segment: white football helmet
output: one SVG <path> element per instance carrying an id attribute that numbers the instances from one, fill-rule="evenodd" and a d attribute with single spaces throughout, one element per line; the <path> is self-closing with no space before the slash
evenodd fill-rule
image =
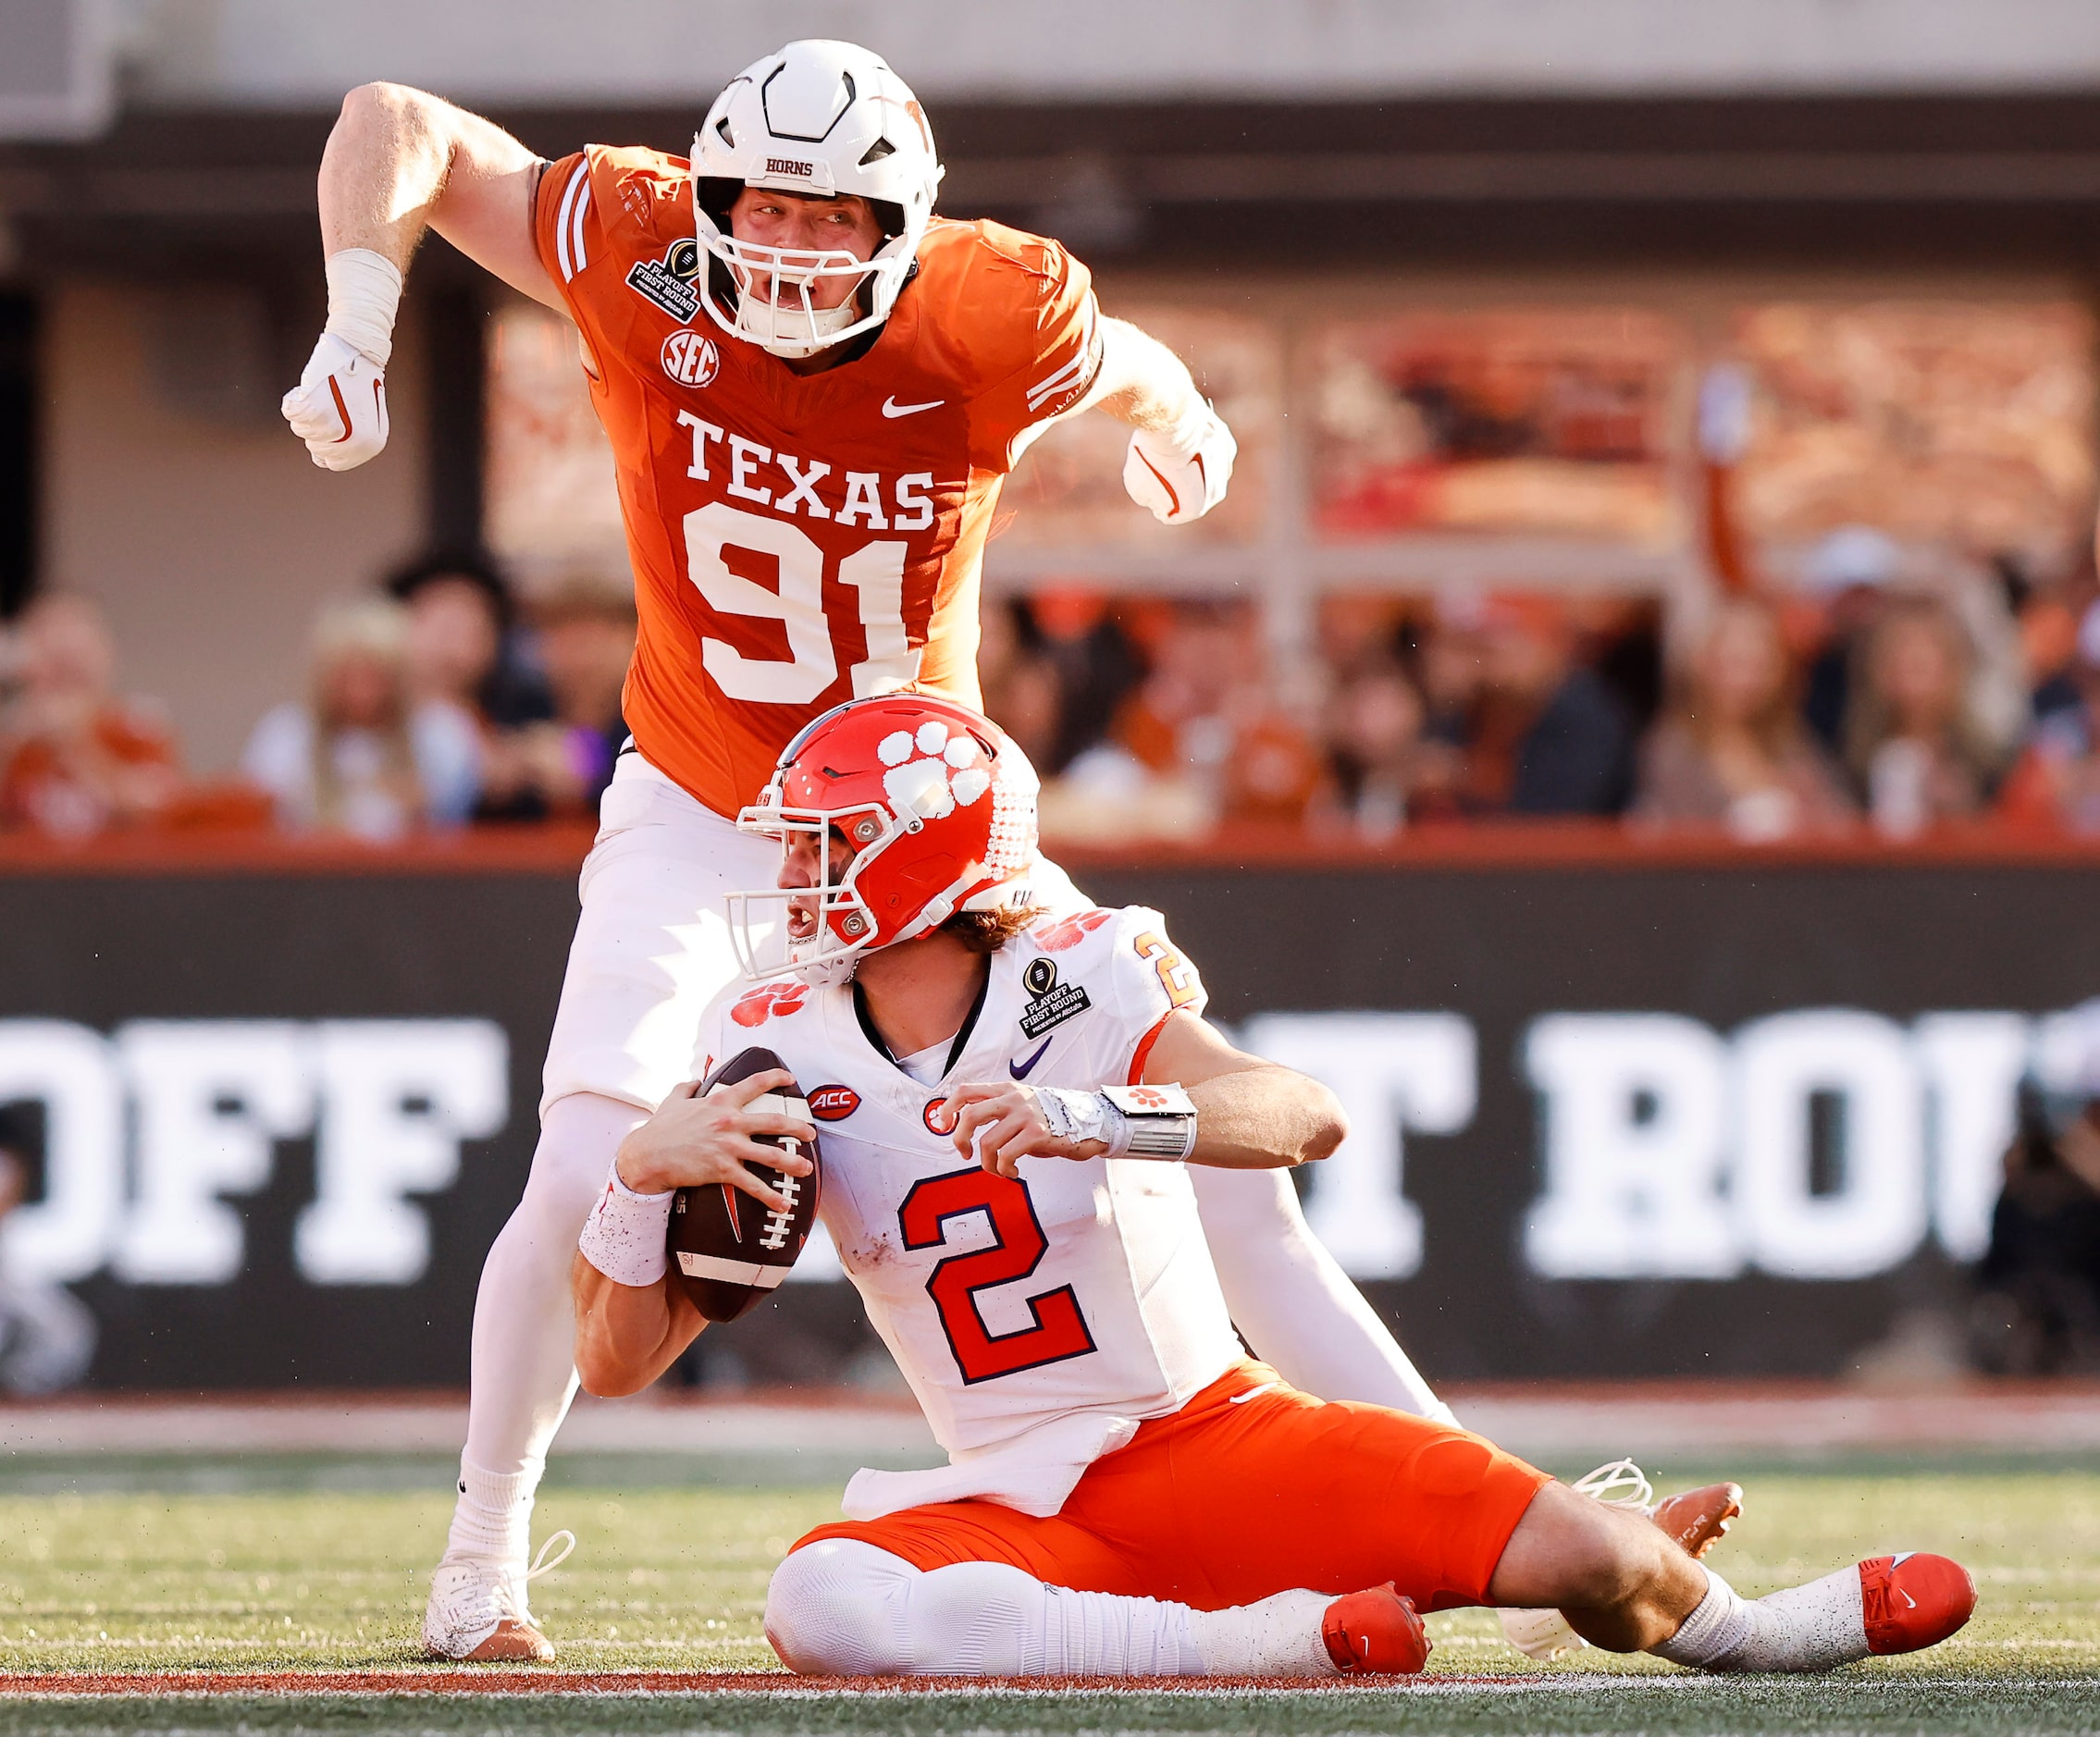
<path id="1" fill-rule="evenodd" d="M 703 250 L 725 269 L 735 296 L 734 313 L 725 310 L 716 281 L 704 285 L 703 306 L 723 329 L 784 358 L 804 356 L 880 326 L 910 273 L 944 173 L 923 113 L 912 92 L 878 55 L 848 43 L 797 41 L 747 68 L 717 98 L 695 139 L 691 159 L 698 238 Z M 790 251 L 737 240 L 729 231 L 727 210 L 744 186 L 820 196 L 857 195 L 873 203 L 885 238 L 871 261 L 840 251 Z M 854 291 L 835 309 L 812 305 L 810 285 L 844 276 L 854 279 Z M 749 293 L 752 278 L 760 275 L 798 293 L 788 305 Z"/>

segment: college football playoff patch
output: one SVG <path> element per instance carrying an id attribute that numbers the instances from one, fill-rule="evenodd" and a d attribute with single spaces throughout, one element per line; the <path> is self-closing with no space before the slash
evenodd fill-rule
<path id="1" fill-rule="evenodd" d="M 699 310 L 699 294 L 695 285 L 698 274 L 699 253 L 697 240 L 688 239 L 676 241 L 661 260 L 644 260 L 632 266 L 625 279 L 628 287 L 682 325 L 690 322 Z"/>
<path id="2" fill-rule="evenodd" d="M 1077 984 L 1060 982 L 1056 963 L 1039 955 L 1024 970 L 1023 981 L 1031 1001 L 1018 1020 L 1025 1038 L 1032 1041 L 1088 1009 L 1092 1004 L 1083 987 Z"/>

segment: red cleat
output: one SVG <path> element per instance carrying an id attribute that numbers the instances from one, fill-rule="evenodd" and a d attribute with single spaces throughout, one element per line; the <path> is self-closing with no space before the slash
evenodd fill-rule
<path id="1" fill-rule="evenodd" d="M 1432 1646 L 1421 1619 L 1409 1599 L 1398 1595 L 1392 1582 L 1384 1585 L 1338 1598 L 1327 1608 L 1322 1625 L 1323 1638 L 1332 1662 L 1345 1674 L 1415 1674 L 1423 1669 Z"/>
<path id="2" fill-rule="evenodd" d="M 1648 1511 L 1649 1519 L 1694 1559 L 1701 1558 L 1727 1533 L 1733 1521 L 1742 1513 L 1744 1493 L 1740 1484 L 1726 1483 L 1704 1486 L 1662 1499 Z"/>
<path id="3" fill-rule="evenodd" d="M 1972 1614 L 1978 1596 L 1970 1572 L 1951 1559 L 1933 1554 L 1908 1552 L 1862 1561 L 1859 1565 L 1865 1632 L 1870 1653 L 1878 1656 L 1906 1654 L 1934 1645 L 1961 1629 Z"/>

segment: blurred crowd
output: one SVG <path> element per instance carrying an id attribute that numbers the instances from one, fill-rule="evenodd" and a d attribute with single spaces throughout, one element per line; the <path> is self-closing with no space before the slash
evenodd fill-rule
<path id="1" fill-rule="evenodd" d="M 2013 561 L 1928 566 L 1876 532 L 1855 526 L 1810 550 L 1799 581 L 1777 594 L 1728 593 L 1669 623 L 1650 600 L 1510 593 L 1419 597 L 1367 594 L 1328 596 L 1301 647 L 1282 646 L 1259 610 L 1237 600 L 1122 599 L 1054 589 L 988 609 L 982 661 L 988 710 L 1020 739 L 1044 773 L 1044 832 L 1076 841 L 1199 836 L 1223 822 L 1287 822 L 1319 837 L 1390 838 L 1409 826 L 1545 817 L 1613 818 L 1642 830 L 1705 828 L 1750 843 L 1869 831 L 1895 840 L 1973 823 L 2088 833 L 2100 832 L 2100 607 L 2090 574 L 2035 575 Z"/>
<path id="2" fill-rule="evenodd" d="M 0 647 L 0 824 L 77 839 L 122 826 L 274 825 L 287 832 L 343 835 L 382 844 L 418 830 L 592 816 L 624 736 L 620 694 L 635 640 L 635 611 L 628 579 L 574 573 L 519 601 L 497 570 L 476 556 L 438 555 L 396 573 L 371 594 L 326 606 L 312 627 L 302 696 L 270 708 L 253 727 L 234 777 L 203 780 L 187 776 L 166 709 L 122 690 L 108 625 L 86 597 L 56 593 L 33 600 Z"/>
<path id="3" fill-rule="evenodd" d="M 1826 536 L 1784 589 L 1726 591 L 1665 618 L 1653 598 L 1509 593 L 1330 593 L 1292 630 L 1250 598 L 1123 597 L 1058 586 L 986 602 L 981 659 L 986 706 L 1044 772 L 1044 832 L 1072 844 L 1189 839 L 1252 822 L 1320 840 L 1385 841 L 1410 828 L 1557 816 L 1619 819 L 1636 830 L 1708 829 L 1750 843 L 1866 832 L 1903 840 L 1953 825 L 2100 833 L 2100 599 L 2091 573 L 2035 573 L 2015 561 L 1929 563 L 1872 530 L 1855 526 Z M 385 843 L 414 830 L 590 816 L 624 736 L 619 701 L 636 624 L 627 578 L 576 573 L 520 598 L 485 560 L 437 555 L 322 611 L 312 631 L 303 694 L 257 720 L 233 779 L 189 778 L 165 712 L 124 692 L 106 625 L 83 596 L 40 597 L 0 641 L 0 824 L 75 839 L 123 825 L 260 824 Z"/>

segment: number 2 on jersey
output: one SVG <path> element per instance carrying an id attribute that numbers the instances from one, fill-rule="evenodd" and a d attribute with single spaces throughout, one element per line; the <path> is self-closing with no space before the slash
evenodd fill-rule
<path id="1" fill-rule="evenodd" d="M 1197 998 L 1198 989 L 1195 971 L 1155 932 L 1150 930 L 1134 937 L 1133 947 L 1139 957 L 1152 962 L 1172 1009 L 1185 1007 Z"/>
<path id="2" fill-rule="evenodd" d="M 974 1167 L 917 1181 L 898 1211 L 904 1247 L 919 1250 L 946 1242 L 948 1220 L 977 1212 L 987 1214 L 995 1239 L 991 1246 L 948 1256 L 938 1263 L 926 1284 L 966 1386 L 1092 1353 L 1096 1349 L 1069 1285 L 1025 1299 L 1033 1324 L 996 1336 L 985 1326 L 975 1296 L 980 1290 L 1030 1277 L 1040 1263 L 1048 1246 L 1024 1184 Z"/>
<path id="3" fill-rule="evenodd" d="M 703 639 L 702 667 L 728 699 L 807 706 L 833 684 L 838 670 L 833 626 L 822 607 L 824 551 L 797 524 L 715 501 L 688 513 L 684 522 L 690 579 L 710 607 L 721 614 L 783 622 L 790 656 L 785 659 L 751 658 L 716 637 Z M 895 539 L 871 542 L 838 561 L 836 580 L 856 590 L 867 656 L 849 671 L 854 698 L 892 691 L 916 679 L 920 659 L 910 647 L 902 617 L 902 589 L 907 544 Z M 748 563 L 771 561 L 777 571 L 777 591 L 731 569 L 732 551 Z"/>

